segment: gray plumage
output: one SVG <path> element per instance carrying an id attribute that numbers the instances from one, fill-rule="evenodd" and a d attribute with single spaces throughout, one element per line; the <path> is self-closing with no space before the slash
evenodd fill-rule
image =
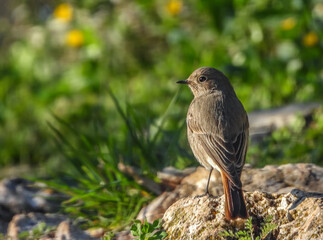
<path id="1" fill-rule="evenodd" d="M 203 67 L 194 71 L 186 81 L 179 81 L 179 83 L 186 83 L 190 88 L 194 96 L 194 98 L 190 105 L 187 115 L 187 130 L 188 140 L 194 155 L 202 166 L 210 170 L 215 169 L 220 170 L 224 184 L 228 184 L 228 190 L 233 189 L 242 193 L 241 188 L 242 188 L 240 178 L 245 160 L 248 144 L 249 127 L 248 118 L 243 106 L 237 97 L 227 77 L 221 72 L 213 68 L 207 67 Z M 231 219 L 237 218 L 231 214 Z M 244 204 L 243 195 L 242 198 L 243 203 L 238 204 Z M 227 178 L 229 183 L 225 183 Z M 240 217 L 245 217 L 242 213 Z M 233 197 L 229 194 L 228 198 Z"/>

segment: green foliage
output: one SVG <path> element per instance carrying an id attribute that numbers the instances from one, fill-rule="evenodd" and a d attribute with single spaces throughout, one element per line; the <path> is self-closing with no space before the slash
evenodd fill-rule
<path id="1" fill-rule="evenodd" d="M 269 233 L 277 228 L 277 225 L 276 224 L 271 222 L 272 220 L 272 216 L 268 216 L 268 217 L 264 219 L 264 223 L 261 224 L 261 230 L 260 239 L 264 239 Z"/>
<path id="2" fill-rule="evenodd" d="M 113 232 L 109 232 L 105 233 L 105 234 L 102 238 L 102 240 L 112 240 L 115 235 Z"/>
<path id="3" fill-rule="evenodd" d="M 223 237 L 229 237 L 230 239 L 247 240 L 260 240 L 265 238 L 269 233 L 277 228 L 277 224 L 271 223 L 272 219 L 272 216 L 267 216 L 269 217 L 265 218 L 263 223 L 261 223 L 260 231 L 260 235 L 259 236 L 255 236 L 254 229 L 252 222 L 252 217 L 251 217 L 246 221 L 245 226 L 245 230 L 241 230 L 235 233 L 231 230 L 227 231 L 223 231 L 220 235 Z"/>
<path id="4" fill-rule="evenodd" d="M 43 165 L 50 162 L 50 173 L 62 160 L 48 136 L 49 132 L 45 121 L 52 121 L 51 111 L 87 134 L 91 134 L 94 119 L 99 119 L 103 128 L 109 123 L 116 129 L 120 127 L 114 113 L 110 108 L 113 103 L 105 98 L 107 94 L 105 85 L 109 84 L 121 102 L 129 102 L 135 109 L 135 114 L 145 130 L 146 119 L 156 125 L 178 88 L 174 81 L 187 77 L 198 66 L 212 66 L 224 71 L 230 78 L 241 100 L 248 111 L 276 106 L 295 101 L 305 101 L 322 100 L 322 46 L 323 32 L 320 31 L 323 19 L 319 2 L 314 0 L 306 1 L 241 1 L 178 1 L 176 9 L 169 7 L 169 1 L 129 1 L 124 4 L 112 1 L 70 1 L 67 8 L 61 1 L 36 1 L 32 3 L 24 0 L 3 5 L 3 15 L 0 22 L 0 49 L 1 53 L 0 70 L 0 166 L 23 163 Z M 178 140 L 182 146 L 186 143 L 182 126 L 188 103 L 193 96 L 186 88 L 172 107 L 165 127 L 169 141 Z M 183 167 L 191 164 L 188 155 L 177 156 L 177 152 L 165 150 L 159 154 L 167 154 L 167 158 Z M 112 134 L 120 136 L 116 130 Z"/>
<path id="5" fill-rule="evenodd" d="M 43 181 L 49 186 L 68 195 L 69 199 L 63 202 L 63 211 L 77 218 L 83 218 L 85 227 L 98 226 L 113 230 L 119 229 L 127 226 L 138 213 L 140 209 L 152 196 L 144 187 L 140 186 L 129 176 L 119 170 L 119 163 L 135 166 L 142 170 L 142 174 L 149 178 L 155 178 L 157 169 L 167 163 L 159 161 L 166 156 L 157 154 L 178 146 L 170 141 L 166 141 L 164 126 L 167 112 L 161 116 L 157 124 L 152 124 L 148 121 L 147 125 L 143 124 L 142 120 L 150 120 L 136 114 L 136 110 L 130 104 L 126 104 L 125 110 L 110 89 L 107 90 L 118 115 L 113 116 L 119 121 L 118 135 L 113 126 L 109 126 L 109 131 L 102 128 L 99 121 L 94 125 L 92 134 L 83 133 L 62 119 L 55 117 L 59 129 L 51 124 L 49 124 L 54 134 L 57 146 L 65 160 L 64 166 L 61 170 L 62 176 L 49 181 Z M 176 96 L 170 105 L 175 102 Z M 172 137 L 176 139 L 177 135 Z"/>
<path id="6" fill-rule="evenodd" d="M 162 220 L 160 219 L 155 220 L 152 224 L 148 223 L 146 219 L 145 220 L 144 224 L 142 224 L 140 220 L 134 220 L 134 224 L 131 227 L 131 232 L 132 236 L 137 237 L 136 240 L 157 240 L 164 239 L 167 235 L 167 234 L 162 228 Z"/>
<path id="7" fill-rule="evenodd" d="M 69 137 L 63 136 L 55 127 L 51 126 L 57 137 L 57 144 L 68 161 L 63 170 L 65 177 L 43 182 L 57 190 L 70 196 L 69 200 L 64 201 L 62 206 L 64 211 L 75 217 L 84 219 L 84 225 L 88 227 L 97 226 L 103 227 L 107 229 L 118 229 L 130 223 L 139 211 L 142 206 L 150 197 L 134 180 L 129 178 L 118 169 L 118 159 L 122 159 L 122 155 L 119 155 L 119 149 L 114 149 L 118 147 L 115 142 L 107 141 L 107 145 L 100 145 L 100 143 L 91 142 L 87 136 L 81 135 L 78 131 L 62 120 L 57 118 L 58 122 L 65 127 Z"/>

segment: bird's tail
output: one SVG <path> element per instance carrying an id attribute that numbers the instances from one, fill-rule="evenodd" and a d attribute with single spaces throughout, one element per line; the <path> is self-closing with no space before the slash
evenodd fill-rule
<path id="1" fill-rule="evenodd" d="M 245 219 L 248 218 L 248 214 L 243 194 L 242 189 L 237 187 L 223 174 L 220 175 L 222 175 L 222 179 L 225 196 L 225 214 L 227 219 L 232 220 L 236 219 L 237 218 L 241 218 Z"/>

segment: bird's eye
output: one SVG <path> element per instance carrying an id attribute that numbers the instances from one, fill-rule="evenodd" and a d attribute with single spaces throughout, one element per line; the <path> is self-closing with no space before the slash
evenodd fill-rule
<path id="1" fill-rule="evenodd" d="M 200 76 L 202 77 L 199 77 L 199 81 L 202 82 L 206 81 L 208 79 L 204 76 Z"/>

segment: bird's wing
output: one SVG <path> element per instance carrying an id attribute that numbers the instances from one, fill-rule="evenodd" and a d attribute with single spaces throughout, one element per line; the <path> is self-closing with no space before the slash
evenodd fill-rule
<path id="1" fill-rule="evenodd" d="M 245 160 L 246 153 L 248 141 L 248 131 L 243 129 L 236 137 L 233 141 L 225 140 L 223 136 L 206 131 L 201 125 L 192 118 L 188 118 L 187 123 L 188 127 L 192 133 L 199 141 L 204 150 L 207 154 L 232 182 L 235 185 L 240 188 L 241 184 L 240 177 Z"/>

